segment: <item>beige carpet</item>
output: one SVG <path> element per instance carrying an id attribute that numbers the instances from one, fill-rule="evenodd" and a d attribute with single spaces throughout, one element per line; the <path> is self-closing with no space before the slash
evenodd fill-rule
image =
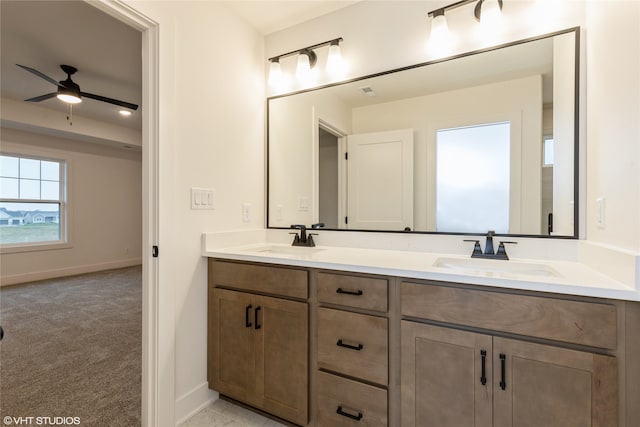
<path id="1" fill-rule="evenodd" d="M 39 425 L 35 417 L 51 417 L 51 425 L 112 426 L 140 426 L 141 398 L 141 267 L 132 267 L 65 278 L 37 282 L 0 288 L 0 322 L 6 334 L 0 345 L 0 421 L 7 425 L 5 417 L 34 417 L 30 425 Z M 61 424 L 62 420 L 53 417 L 79 417 L 80 424 L 67 423 Z"/>

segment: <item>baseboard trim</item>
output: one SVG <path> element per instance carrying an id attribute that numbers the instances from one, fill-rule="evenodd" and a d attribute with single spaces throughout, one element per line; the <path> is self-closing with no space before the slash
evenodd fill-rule
<path id="1" fill-rule="evenodd" d="M 209 405 L 216 401 L 219 397 L 218 393 L 208 388 L 208 382 L 204 382 L 190 391 L 178 398 L 175 403 L 175 415 L 176 421 L 175 425 L 178 426 Z"/>
<path id="2" fill-rule="evenodd" d="M 135 258 L 131 259 L 121 260 L 116 261 L 68 267 L 57 269 L 45 270 L 20 274 L 7 276 L 0 276 L 0 287 L 28 282 L 76 275 L 106 270 L 128 267 L 142 264 L 142 258 Z"/>

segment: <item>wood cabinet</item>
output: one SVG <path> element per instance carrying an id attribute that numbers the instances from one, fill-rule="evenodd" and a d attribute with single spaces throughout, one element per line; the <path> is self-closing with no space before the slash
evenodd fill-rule
<path id="1" fill-rule="evenodd" d="M 400 283 L 402 322 L 402 426 L 419 426 L 431 419 L 450 420 L 453 424 L 440 422 L 440 425 L 456 425 L 460 423 L 477 426 L 518 427 L 548 426 L 552 427 L 593 426 L 616 426 L 618 417 L 618 381 L 617 358 L 605 355 L 618 347 L 617 320 L 617 306 L 609 301 L 579 300 L 528 293 L 515 293 L 503 290 L 484 290 L 456 284 L 408 281 Z M 450 382 L 436 375 L 446 373 L 445 377 L 453 377 L 456 381 Z M 436 323 L 440 326 L 418 323 L 408 320 Z M 454 407 L 443 405 L 443 398 Z"/>
<path id="2" fill-rule="evenodd" d="M 308 418 L 308 303 L 214 287 L 209 287 L 208 354 L 208 376 L 209 386 L 222 394 L 297 424 L 306 426 Z"/>
<path id="3" fill-rule="evenodd" d="M 331 427 L 352 426 L 385 427 L 388 423 L 389 353 L 389 321 L 386 315 L 388 307 L 388 278 L 369 276 L 318 272 L 316 276 L 318 307 L 316 311 L 317 323 L 317 360 L 316 425 L 320 427 Z"/>
<path id="4" fill-rule="evenodd" d="M 208 378 L 210 387 L 224 395 L 303 427 L 367 426 L 418 427 L 428 426 L 519 427 L 629 427 L 637 425 L 638 365 L 636 354 L 640 344 L 636 329 L 640 315 L 640 304 L 425 280 L 407 279 L 316 269 L 210 259 L 209 263 Z"/>
<path id="5" fill-rule="evenodd" d="M 617 425 L 617 363 L 614 357 L 473 332 L 403 320 L 401 324 L 402 357 L 401 392 L 402 412 L 401 423 L 402 427 L 438 426 L 513 427 L 600 427 Z"/>

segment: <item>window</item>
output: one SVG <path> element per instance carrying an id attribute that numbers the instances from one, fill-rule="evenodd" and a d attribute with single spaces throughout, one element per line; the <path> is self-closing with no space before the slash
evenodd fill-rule
<path id="1" fill-rule="evenodd" d="M 509 233 L 510 197 L 510 122 L 500 122 L 472 126 L 437 130 L 436 135 L 436 227 L 439 232 L 457 231 L 468 232 L 476 232 L 480 230 L 494 230 L 500 233 Z"/>
<path id="2" fill-rule="evenodd" d="M 552 136 L 545 136 L 543 143 L 543 167 L 549 167 L 553 166 L 554 152 L 554 140 Z"/>
<path id="3" fill-rule="evenodd" d="M 66 160 L 9 154 L 0 154 L 0 244 L 3 248 L 62 244 L 66 242 L 66 199 Z"/>

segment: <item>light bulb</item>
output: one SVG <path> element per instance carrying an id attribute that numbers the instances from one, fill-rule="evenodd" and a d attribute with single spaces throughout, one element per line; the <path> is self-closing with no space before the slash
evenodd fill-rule
<path id="1" fill-rule="evenodd" d="M 502 15 L 501 8 L 499 4 L 498 0 L 485 0 L 482 5 L 481 14 L 481 24 L 490 26 L 499 23 Z"/>
<path id="2" fill-rule="evenodd" d="M 269 74 L 269 84 L 273 86 L 279 86 L 282 82 L 283 78 L 281 66 L 277 58 L 270 61 Z"/>
<path id="3" fill-rule="evenodd" d="M 342 59 L 341 50 L 338 41 L 332 42 L 329 48 L 327 61 L 326 68 L 328 73 L 333 76 L 341 76 L 344 71 L 344 65 Z"/>
<path id="4" fill-rule="evenodd" d="M 435 16 L 432 20 L 431 27 L 431 36 L 432 42 L 437 43 L 446 41 L 449 35 L 449 31 L 447 22 L 444 14 Z"/>
<path id="5" fill-rule="evenodd" d="M 298 56 L 297 64 L 296 75 L 300 80 L 304 80 L 308 78 L 311 72 L 311 68 L 309 55 L 303 52 L 301 52 Z"/>

